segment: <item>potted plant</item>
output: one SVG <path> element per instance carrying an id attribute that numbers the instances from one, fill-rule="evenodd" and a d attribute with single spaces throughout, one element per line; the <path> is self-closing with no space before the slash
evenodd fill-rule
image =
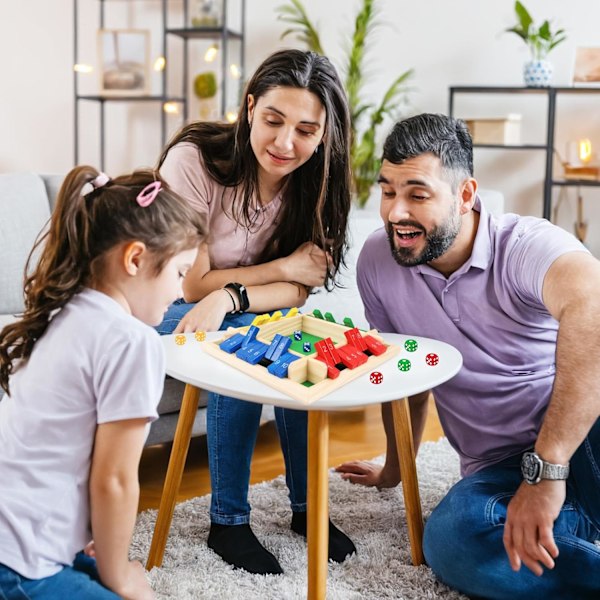
<path id="1" fill-rule="evenodd" d="M 531 59 L 524 66 L 524 81 L 526 86 L 533 87 L 544 87 L 550 85 L 553 73 L 553 66 L 547 59 L 549 52 L 566 39 L 565 29 L 559 29 L 552 31 L 549 20 L 545 20 L 539 28 L 533 23 L 533 19 L 528 11 L 520 1 L 516 0 L 514 8 L 518 20 L 518 24 L 505 31 L 515 33 L 525 42 L 531 52 Z"/>
<path id="2" fill-rule="evenodd" d="M 196 96 L 199 100 L 199 116 L 201 121 L 214 121 L 217 117 L 217 108 L 216 104 L 217 84 L 215 73 L 211 71 L 197 74 L 194 80 L 194 91 Z"/>
<path id="3" fill-rule="evenodd" d="M 363 87 L 365 83 L 364 64 L 368 40 L 376 26 L 376 0 L 363 0 L 360 10 L 356 16 L 354 30 L 347 56 L 347 62 L 343 72 L 345 76 L 345 87 L 348 95 L 353 131 L 351 150 L 351 162 L 355 202 L 361 207 L 365 205 L 378 175 L 380 166 L 380 149 L 376 132 L 386 116 L 397 117 L 398 107 L 407 91 L 406 82 L 412 74 L 412 70 L 408 70 L 396 77 L 377 106 L 363 97 Z M 308 17 L 300 0 L 289 0 L 289 4 L 278 7 L 279 19 L 292 25 L 282 33 L 281 40 L 290 34 L 295 34 L 311 50 L 324 55 L 318 32 Z"/>

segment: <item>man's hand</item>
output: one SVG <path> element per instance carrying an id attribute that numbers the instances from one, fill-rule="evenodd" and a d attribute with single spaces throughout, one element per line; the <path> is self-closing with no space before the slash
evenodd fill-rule
<path id="1" fill-rule="evenodd" d="M 517 572 L 523 563 L 535 574 L 539 576 L 543 573 L 542 565 L 549 569 L 554 567 L 554 559 L 558 556 L 559 552 L 553 537 L 553 526 L 565 501 L 566 493 L 566 482 L 561 480 L 543 480 L 535 485 L 529 485 L 523 481 L 508 506 L 507 517 L 504 530 L 503 541 L 512 569 Z"/>
<path id="2" fill-rule="evenodd" d="M 396 487 L 400 482 L 400 471 L 396 468 L 391 468 L 386 465 L 382 467 L 379 465 L 365 461 L 354 461 L 341 464 L 334 469 L 341 474 L 342 478 L 354 484 L 358 484 L 370 487 L 376 486 L 379 489 Z"/>

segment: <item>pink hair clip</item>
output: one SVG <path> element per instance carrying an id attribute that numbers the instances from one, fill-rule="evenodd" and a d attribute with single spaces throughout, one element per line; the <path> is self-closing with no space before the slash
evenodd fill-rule
<path id="1" fill-rule="evenodd" d="M 150 205 L 155 199 L 161 189 L 162 185 L 160 181 L 155 181 L 144 187 L 144 189 L 137 195 L 136 199 L 138 203 L 141 207 L 146 207 Z"/>
<path id="2" fill-rule="evenodd" d="M 97 189 L 104 186 L 105 185 L 110 181 L 110 177 L 103 172 L 100 172 L 90 183 L 94 189 Z"/>

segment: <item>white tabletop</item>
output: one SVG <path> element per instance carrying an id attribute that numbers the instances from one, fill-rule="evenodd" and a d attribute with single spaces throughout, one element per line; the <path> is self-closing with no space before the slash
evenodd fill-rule
<path id="1" fill-rule="evenodd" d="M 175 344 L 175 335 L 162 336 L 167 358 L 167 373 L 174 378 L 206 390 L 258 403 L 305 410 L 328 410 L 345 409 L 395 400 L 431 389 L 453 377 L 462 367 L 462 356 L 455 348 L 443 342 L 427 338 L 397 334 L 381 334 L 385 341 L 401 346 L 402 350 L 399 354 L 374 369 L 382 374 L 384 380 L 379 384 L 371 383 L 369 373 L 360 376 L 340 388 L 308 405 L 302 403 L 236 369 L 203 351 L 204 342 L 197 342 L 193 334 L 186 334 L 186 343 L 182 345 Z M 407 339 L 414 339 L 418 345 L 417 351 L 408 352 L 403 345 Z M 410 370 L 402 372 L 398 367 L 399 359 L 408 359 L 411 364 Z M 434 366 L 427 365 L 425 358 L 430 353 L 436 354 L 440 361 Z M 206 341 L 216 340 L 223 336 L 223 332 L 209 332 Z"/>

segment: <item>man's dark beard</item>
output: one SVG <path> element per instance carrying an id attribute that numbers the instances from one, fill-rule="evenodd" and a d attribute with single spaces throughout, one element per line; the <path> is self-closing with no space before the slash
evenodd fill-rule
<path id="1" fill-rule="evenodd" d="M 426 236 L 426 244 L 422 252 L 414 256 L 412 248 L 396 248 L 394 240 L 395 238 L 394 225 L 388 222 L 386 228 L 388 239 L 393 257 L 400 266 L 409 267 L 427 263 L 440 257 L 450 248 L 456 238 L 460 229 L 460 220 L 454 222 L 450 218 L 446 222 L 436 227 L 427 234 L 425 229 L 421 226 L 414 223 L 403 222 L 395 223 L 396 226 L 399 225 L 415 227 L 421 230 Z"/>

